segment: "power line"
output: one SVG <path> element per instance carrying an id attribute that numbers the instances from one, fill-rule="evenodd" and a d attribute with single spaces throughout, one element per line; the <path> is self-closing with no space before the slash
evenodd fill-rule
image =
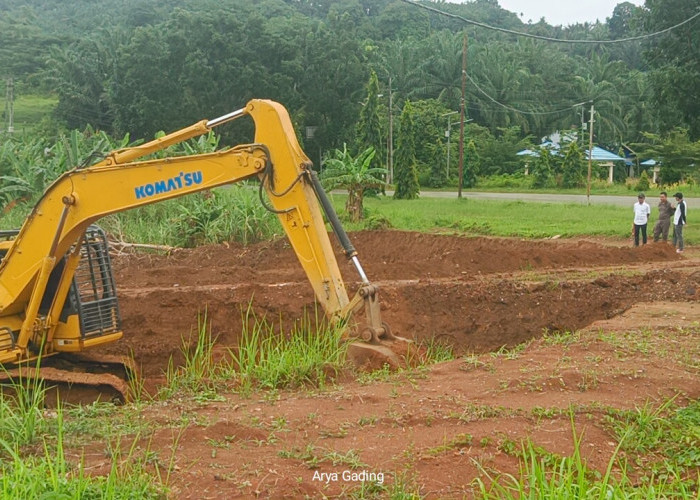
<path id="1" fill-rule="evenodd" d="M 446 12 L 433 7 L 428 6 L 413 0 L 401 0 L 404 2 L 440 15 L 451 18 L 460 20 L 465 23 L 496 31 L 514 35 L 552 42 L 575 44 L 613 44 L 646 39 L 658 36 L 673 30 L 690 22 L 700 16 L 700 12 L 681 22 L 668 28 L 653 33 L 631 37 L 613 40 L 594 40 L 572 39 L 562 39 L 532 34 L 489 25 L 484 23 L 468 19 L 459 15 Z"/>
<path id="2" fill-rule="evenodd" d="M 570 111 L 574 108 L 588 103 L 591 101 L 586 101 L 574 104 L 562 109 L 550 111 L 525 111 L 509 106 L 498 101 L 486 92 L 465 72 L 466 76 L 476 89 L 492 102 L 508 110 L 522 114 L 537 115 L 544 115 L 557 114 Z"/>

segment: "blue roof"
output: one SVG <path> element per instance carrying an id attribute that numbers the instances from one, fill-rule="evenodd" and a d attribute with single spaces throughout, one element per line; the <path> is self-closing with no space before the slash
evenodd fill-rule
<path id="1" fill-rule="evenodd" d="M 594 146 L 592 152 L 591 159 L 595 161 L 613 161 L 624 160 L 624 158 L 597 146 Z M 588 160 L 589 154 L 589 150 L 587 149 L 584 153 L 584 158 Z"/>
<path id="2" fill-rule="evenodd" d="M 523 156 L 523 155 L 539 157 L 539 153 L 538 153 L 535 151 L 529 149 L 525 149 L 516 153 L 516 155 Z"/>
<path id="3" fill-rule="evenodd" d="M 591 159 L 594 161 L 615 161 L 624 160 L 624 158 L 597 146 L 593 146 L 593 153 Z M 536 157 L 540 156 L 538 152 L 530 149 L 525 149 L 515 153 L 520 156 L 531 156 Z M 552 150 L 554 154 L 558 154 L 558 149 L 550 142 L 540 143 L 540 147 L 547 147 Z M 583 158 L 588 159 L 588 150 L 585 150 Z"/>

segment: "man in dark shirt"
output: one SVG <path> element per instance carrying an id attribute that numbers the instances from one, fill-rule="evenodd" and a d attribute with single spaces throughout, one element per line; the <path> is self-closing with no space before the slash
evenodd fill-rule
<path id="1" fill-rule="evenodd" d="M 653 230 L 653 240 L 657 243 L 661 237 L 667 243 L 669 231 L 671 215 L 673 214 L 674 208 L 668 200 L 666 192 L 660 192 L 660 200 L 658 205 L 659 213 L 658 219 Z"/>
<path id="2" fill-rule="evenodd" d="M 674 195 L 676 202 L 676 208 L 674 214 L 674 235 L 673 239 L 674 247 L 677 243 L 677 253 L 683 253 L 684 249 L 683 230 L 684 226 L 687 222 L 686 216 L 687 210 L 686 204 L 683 198 L 683 193 L 678 192 Z"/>

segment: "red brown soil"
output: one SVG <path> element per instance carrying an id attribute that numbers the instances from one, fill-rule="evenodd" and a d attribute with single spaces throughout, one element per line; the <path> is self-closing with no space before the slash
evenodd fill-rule
<path id="1" fill-rule="evenodd" d="M 350 380 L 323 392 L 283 392 L 267 401 L 261 393 L 249 399 L 233 394 L 220 402 L 193 407 L 169 401 L 151 407 L 145 416 L 163 424 L 147 442 L 165 456 L 174 444 L 177 468 L 170 477 L 173 498 L 281 498 L 347 496 L 361 484 L 343 480 L 341 473 L 350 465 L 331 458 L 354 451 L 362 464 L 354 471 L 384 472 L 386 485 L 400 481 L 429 498 L 463 498 L 480 469 L 517 473 L 519 464 L 506 445 L 528 437 L 548 451 L 564 455 L 572 452 L 571 421 L 565 410 L 574 405 L 576 431 L 584 434 L 582 452 L 591 467 L 604 471 L 615 444 L 603 422 L 603 406 L 627 409 L 680 394 L 678 401 L 700 397 L 698 358 L 700 261 L 692 250 L 680 257 L 669 244 L 651 244 L 637 249 L 604 240 L 528 240 L 460 237 L 392 231 L 359 232 L 351 235 L 369 278 L 381 287 L 382 316 L 395 334 L 418 341 L 436 338 L 451 344 L 462 358 L 419 372 L 365 385 Z M 288 326 L 314 308 L 313 292 L 287 243 L 282 240 L 250 247 L 223 245 L 176 251 L 169 255 L 125 254 L 114 259 L 126 338 L 106 351 L 133 355 L 151 389 L 161 379 L 171 357 L 180 363 L 182 340 L 197 328 L 198 318 L 204 315 L 220 346 L 234 346 L 241 330 L 241 314 L 250 304 L 255 312 Z M 542 338 L 544 331 L 579 331 L 577 342 L 563 345 Z M 200 424 L 187 426 L 175 443 L 179 416 L 195 412 Z M 507 357 L 488 354 L 504 346 L 512 347 L 533 339 L 523 351 Z M 358 280 L 351 264 L 340 264 L 349 289 L 354 293 Z M 626 331 L 643 335 L 648 349 L 630 348 Z M 339 474 L 338 481 L 314 481 L 316 471 Z M 621 336 L 621 344 L 601 337 L 601 331 Z M 314 455 L 321 461 L 315 469 L 306 460 Z M 542 409 L 557 409 L 547 418 L 541 418 Z"/>

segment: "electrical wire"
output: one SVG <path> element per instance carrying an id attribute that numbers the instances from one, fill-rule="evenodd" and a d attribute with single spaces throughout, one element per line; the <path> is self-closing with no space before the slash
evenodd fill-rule
<path id="1" fill-rule="evenodd" d="M 508 110 L 522 114 L 535 115 L 546 115 L 557 114 L 570 111 L 575 107 L 582 106 L 591 102 L 592 101 L 584 101 L 579 103 L 573 104 L 568 107 L 557 110 L 549 111 L 526 111 L 511 107 L 498 101 L 487 93 L 467 74 L 465 74 L 466 78 L 475 86 L 477 90 L 492 102 Z"/>
<path id="2" fill-rule="evenodd" d="M 449 13 L 413 0 L 400 0 L 406 3 L 418 7 L 443 16 L 463 21 L 465 23 L 491 30 L 514 35 L 552 42 L 574 44 L 613 44 L 641 40 L 655 37 L 662 34 L 669 32 L 686 24 L 692 21 L 700 16 L 700 11 L 687 19 L 675 25 L 653 33 L 631 37 L 612 40 L 595 40 L 573 39 L 562 39 L 532 34 L 494 26 L 468 19 L 460 15 Z"/>

